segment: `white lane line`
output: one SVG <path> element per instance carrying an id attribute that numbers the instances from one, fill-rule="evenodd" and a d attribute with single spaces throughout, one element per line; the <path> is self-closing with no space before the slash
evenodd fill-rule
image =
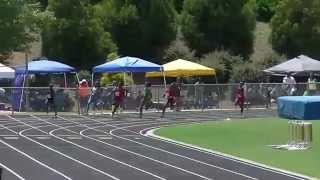
<path id="1" fill-rule="evenodd" d="M 0 164 L 1 168 L 2 167 L 11 173 L 19 179 L 21 180 L 25 180 L 25 178 L 24 178 L 20 175 L 8 167 L 1 163 Z"/>
<path id="2" fill-rule="evenodd" d="M 56 138 L 66 142 L 83 149 L 98 155 L 113 161 L 121 164 L 127 166 L 136 170 L 152 176 L 157 178 L 161 180 L 166 180 L 166 179 L 157 175 L 141 169 L 131 165 L 123 162 L 119 160 L 113 158 L 100 153 L 88 148 L 84 147 L 80 145 L 54 135 L 54 132 L 58 130 L 63 129 L 76 134 L 79 134 L 71 130 L 67 129 L 69 127 L 62 127 L 58 125 L 56 125 L 50 122 L 45 121 L 47 120 L 42 120 L 42 119 L 35 116 L 32 117 L 36 118 L 41 121 L 46 122 L 49 124 L 51 124 L 59 128 L 56 129 L 49 132 L 50 135 Z"/>
<path id="3" fill-rule="evenodd" d="M 15 134 L 18 134 L 16 131 L 12 130 L 11 129 L 7 127 L 2 125 L 1 123 L 0 126 L 9 131 Z"/>
<path id="4" fill-rule="evenodd" d="M 299 174 L 281 169 L 280 169 L 263 164 L 248 160 L 233 156 L 219 152 L 209 149 L 203 148 L 189 144 L 162 137 L 154 134 L 153 132 L 158 129 L 159 129 L 159 127 L 155 127 L 153 128 L 147 128 L 143 130 L 140 131 L 141 133 L 143 136 L 151 138 L 157 140 L 165 142 L 171 144 L 186 148 L 203 153 L 213 156 L 229 160 L 243 164 L 260 169 L 264 170 L 283 175 L 296 179 L 303 180 L 308 179 L 312 179 L 312 178 Z M 148 130 L 149 130 L 145 135 L 141 132 Z"/>
<path id="5" fill-rule="evenodd" d="M 182 155 L 175 153 L 159 148 L 149 145 L 139 142 L 126 138 L 121 137 L 113 134 L 113 132 L 120 129 L 133 127 L 137 127 L 137 125 L 132 125 L 134 126 L 130 126 L 119 128 L 115 128 L 114 130 L 110 131 L 110 134 L 115 136 L 118 137 L 125 139 L 131 142 L 133 142 L 146 147 L 153 149 L 170 154 L 176 156 L 190 160 L 204 165 L 218 169 L 224 171 L 234 174 L 244 177 L 254 180 L 257 180 L 257 178 L 234 171 L 227 169 L 226 169 L 222 167 L 207 163 L 199 160 Z M 150 123 L 148 124 L 144 124 L 147 125 L 151 125 L 155 123 Z M 199 123 L 197 122 L 192 122 L 195 123 Z M 180 123 L 183 124 L 185 123 Z M 186 123 L 188 123 L 187 121 Z"/>
<path id="6" fill-rule="evenodd" d="M 111 127 L 113 128 L 113 126 L 123 125 L 130 124 L 128 125 L 136 124 L 140 124 L 144 122 L 131 122 L 129 123 L 125 123 L 113 124 L 112 126 L 108 124 L 107 126 L 105 123 L 100 123 L 105 125 L 103 125 L 94 127 L 90 127 L 85 129 L 79 132 L 82 132 L 83 135 L 85 131 L 92 130 L 96 131 L 99 129 L 97 128 Z M 110 133 L 108 132 L 104 132 L 103 134 Z M 132 136 L 130 135 L 122 135 L 125 136 Z M 78 126 L 82 126 L 85 124 L 82 124 Z M 155 122 L 153 121 L 148 121 L 151 122 Z M 111 131 L 112 129 L 108 130 Z M 92 135 L 87 135 L 90 136 Z"/>
<path id="7" fill-rule="evenodd" d="M 3 137 L 4 139 L 9 140 L 16 140 L 20 138 L 18 136 L 14 137 L 15 136 L 11 136 L 7 137 Z"/>
<path id="8" fill-rule="evenodd" d="M 80 132 L 81 135 L 87 138 L 100 143 L 110 146 L 123 151 L 133 154 L 137 156 L 142 157 L 149 160 L 153 161 L 166 166 L 174 168 L 187 173 L 201 178 L 204 179 L 208 180 L 212 180 L 212 179 L 196 173 L 192 172 L 176 166 L 169 164 L 159 160 L 154 159 L 150 157 L 140 154 L 137 153 L 120 147 L 105 142 L 94 138 L 92 138 L 88 136 L 84 135 Z M 58 116 L 61 118 L 65 119 L 65 118 Z M 89 127 L 87 126 L 87 128 L 91 128 Z M 62 128 L 64 128 L 63 126 Z M 103 132 L 102 130 L 101 132 Z"/>
<path id="9" fill-rule="evenodd" d="M 211 155 L 230 160 L 232 160 L 232 161 L 244 164 L 260 169 L 279 174 L 289 177 L 301 180 L 304 179 L 309 179 L 310 177 L 292 172 L 267 166 L 263 164 L 258 163 L 246 160 L 231 156 L 225 154 L 210 150 L 199 150 L 199 148 L 193 148 L 191 144 L 190 146 L 189 144 L 186 146 L 183 145 L 184 143 L 179 144 L 179 142 L 177 143 L 171 142 L 169 141 L 168 143 L 174 144 L 179 146 L 195 150 L 199 152 L 205 153 Z M 146 130 L 151 129 L 162 127 L 166 127 L 163 125 L 159 125 L 161 126 L 155 126 L 152 128 L 149 127 L 140 131 L 139 134 L 145 137 L 146 137 L 158 140 L 165 142 L 168 142 L 165 140 L 163 140 L 167 138 L 157 138 L 143 134 L 142 132 Z M 202 121 L 198 122 L 191 122 L 194 123 L 202 123 Z M 179 124 L 183 124 L 185 123 L 181 123 Z M 134 133 L 136 132 L 131 131 Z"/>
<path id="10" fill-rule="evenodd" d="M 7 146 L 17 152 L 28 158 L 44 167 L 58 174 L 66 179 L 71 180 L 72 180 L 71 178 L 67 176 L 62 173 L 59 172 L 45 164 L 34 158 L 20 150 L 7 143 L 0 139 L 0 143 L 1 143 Z"/>
<path id="11" fill-rule="evenodd" d="M 115 137 L 129 141 L 146 147 L 160 151 L 176 156 L 183 158 L 211 167 L 218 169 L 244 177 L 255 180 L 257 180 L 258 179 L 244 174 L 227 169 L 217 166 L 201 161 L 185 156 L 171 152 L 168 151 L 163 149 L 152 146 L 136 141 L 123 137 L 113 134 L 113 131 L 122 129 L 125 130 L 124 128 L 139 126 L 142 126 L 140 125 L 133 125 L 135 126 L 120 127 L 112 126 L 115 127 L 116 128 L 110 131 L 110 135 L 114 136 Z M 140 134 L 130 130 L 127 130 L 129 132 L 140 135 Z M 179 124 L 188 123 L 190 123 L 192 122 L 191 121 L 185 122 L 181 122 L 181 120 Z M 159 124 L 159 122 L 155 123 L 143 124 L 145 125 Z M 168 121 L 170 122 L 163 122 L 166 123 L 172 123 L 172 121 Z M 200 122 L 195 122 L 193 121 L 192 123 L 199 123 Z M 108 125 L 107 123 L 106 125 Z M 113 125 L 109 125 L 111 126 Z"/>
<path id="12" fill-rule="evenodd" d="M 105 175 L 115 180 L 119 180 L 119 178 L 117 178 L 107 173 L 93 167 L 69 156 L 61 152 L 39 142 L 32 139 L 24 135 L 23 132 L 33 129 L 38 129 L 38 130 L 43 132 L 47 134 L 49 134 L 44 131 L 42 131 L 42 130 L 27 124 L 30 128 L 29 129 L 25 129 L 25 130 L 19 132 L 19 135 L 27 139 L 28 140 L 33 142 L 41 146 L 42 147 L 46 148 L 50 150 L 67 158 L 78 163 L 95 171 Z M 54 169 L 49 167 L 50 169 L 59 174 L 63 176 L 63 177 L 67 177 L 65 175 Z M 19 121 L 14 118 L 12 119 L 18 121 Z M 68 177 L 70 180 L 72 179 Z M 23 123 L 22 120 L 21 122 Z"/>

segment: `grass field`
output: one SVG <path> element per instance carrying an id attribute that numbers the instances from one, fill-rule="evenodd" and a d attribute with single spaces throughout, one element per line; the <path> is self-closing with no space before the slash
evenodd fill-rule
<path id="1" fill-rule="evenodd" d="M 269 147 L 266 145 L 279 144 L 285 144 L 288 139 L 288 125 L 286 120 L 275 118 L 265 118 L 263 119 L 233 120 L 229 121 L 209 122 L 200 124 L 184 125 L 180 125 L 164 128 L 162 128 L 156 132 L 157 135 L 191 144 L 221 152 L 246 159 L 254 161 L 275 167 L 307 175 L 313 177 L 320 178 L 320 121 L 313 121 L 313 129 L 314 141 L 311 149 L 300 151 L 294 151 L 276 150 Z"/>

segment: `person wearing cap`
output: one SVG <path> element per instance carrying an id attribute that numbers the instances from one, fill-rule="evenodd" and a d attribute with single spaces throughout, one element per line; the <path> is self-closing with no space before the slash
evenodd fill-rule
<path id="1" fill-rule="evenodd" d="M 236 91 L 235 101 L 235 105 L 238 105 L 240 108 L 241 115 L 243 115 L 244 108 L 245 96 L 244 88 L 245 82 L 243 81 L 242 80 L 239 84 L 239 85 Z"/>
<path id="2" fill-rule="evenodd" d="M 147 82 L 145 85 L 143 96 L 143 97 L 140 103 L 139 108 L 139 117 L 142 118 L 142 115 L 143 107 L 147 108 L 146 109 L 146 110 L 150 108 L 151 107 L 153 103 L 152 100 L 151 83 Z"/>
<path id="3" fill-rule="evenodd" d="M 49 110 L 51 109 L 52 111 L 52 108 L 55 113 L 55 117 L 57 117 L 57 113 L 55 101 L 55 91 L 54 93 L 53 85 L 49 85 L 49 91 L 47 95 L 46 102 L 47 110 L 47 114 L 49 114 Z"/>
<path id="4" fill-rule="evenodd" d="M 82 113 L 82 114 L 86 112 L 87 107 L 88 99 L 90 93 L 89 91 L 89 87 L 87 81 L 84 79 L 82 79 L 79 84 L 79 91 L 80 107 L 80 113 Z"/>

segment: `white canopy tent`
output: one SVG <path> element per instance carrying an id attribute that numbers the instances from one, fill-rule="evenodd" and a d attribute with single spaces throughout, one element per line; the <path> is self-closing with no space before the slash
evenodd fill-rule
<path id="1" fill-rule="evenodd" d="M 15 78 L 15 70 L 7 66 L 4 66 L 6 65 L 0 63 L 0 79 L 11 79 Z"/>

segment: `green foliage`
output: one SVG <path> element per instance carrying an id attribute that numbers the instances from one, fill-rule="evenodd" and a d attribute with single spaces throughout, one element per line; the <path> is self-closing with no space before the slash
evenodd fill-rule
<path id="1" fill-rule="evenodd" d="M 195 52 L 191 50 L 190 49 L 185 43 L 183 40 L 179 39 L 174 41 L 173 41 L 167 49 L 166 48 L 165 54 L 163 58 L 164 61 L 162 62 L 164 63 L 172 61 L 179 59 L 189 60 L 194 61 L 195 59 Z"/>
<path id="2" fill-rule="evenodd" d="M 184 0 L 173 0 L 174 2 L 174 4 L 176 11 L 180 13 L 182 11 L 183 7 Z"/>
<path id="3" fill-rule="evenodd" d="M 303 1 L 299 0 L 282 0 L 279 5 L 275 14 L 271 22 L 272 31 L 271 38 L 271 42 L 275 50 L 282 54 L 286 54 L 289 58 L 297 56 L 303 54 L 316 58 L 320 59 L 320 0 L 307 0 Z"/>
<path id="4" fill-rule="evenodd" d="M 280 0 L 256 0 L 257 8 L 257 19 L 260 21 L 269 22 L 274 14 L 277 5 Z"/>
<path id="5" fill-rule="evenodd" d="M 92 80 L 91 79 L 91 73 L 89 71 L 85 70 L 82 70 L 78 72 L 79 79 L 81 82 L 82 79 L 86 79 L 88 81 Z"/>
<path id="6" fill-rule="evenodd" d="M 134 83 L 132 77 L 127 74 L 125 76 L 124 73 L 119 73 L 111 74 L 107 73 L 109 74 L 103 74 L 102 79 L 101 77 L 100 82 L 101 86 L 108 86 L 112 85 L 112 82 L 120 82 L 124 83 L 124 75 L 125 77 L 126 85 L 133 85 Z"/>
<path id="7" fill-rule="evenodd" d="M 101 9 L 99 12 L 101 19 L 103 19 L 106 30 L 111 32 L 112 36 L 119 48 L 119 54 L 123 56 L 136 56 L 147 59 L 161 59 L 163 55 L 163 51 L 176 36 L 177 27 L 176 18 L 176 12 L 172 0 L 153 1 L 147 0 L 111 0 L 105 1 L 101 4 Z M 160 62 L 158 61 L 152 60 L 155 62 Z"/>
<path id="8" fill-rule="evenodd" d="M 279 64 L 287 60 L 286 56 L 282 55 L 279 55 L 279 54 L 272 52 L 274 53 L 270 53 L 265 56 L 262 60 L 258 61 L 256 61 L 252 62 L 263 70 L 264 69 L 266 69 Z"/>
<path id="9" fill-rule="evenodd" d="M 116 52 L 111 52 L 113 53 L 109 53 L 107 56 L 107 61 L 111 61 L 116 59 L 120 57 L 119 56 Z"/>
<path id="10" fill-rule="evenodd" d="M 15 0 L 1 0 L 0 3 L 0 47 L 0 54 L 5 54 L 15 50 L 20 50 L 27 51 L 30 43 L 36 39 L 35 34 L 39 31 L 38 26 L 41 20 L 44 15 L 38 11 L 36 5 L 27 3 L 27 1 Z"/>
<path id="11" fill-rule="evenodd" d="M 243 58 L 240 56 L 232 56 L 229 52 L 225 51 L 215 51 L 206 55 L 200 60 L 201 64 L 215 69 L 217 74 L 217 78 L 219 83 L 227 83 L 229 80 L 230 79 L 232 70 L 233 70 L 234 64 L 240 64 L 244 62 Z"/>
<path id="12" fill-rule="evenodd" d="M 222 1 L 214 0 L 216 1 L 208 0 L 185 0 L 184 7 L 182 12 L 181 27 L 182 32 L 188 43 L 191 48 L 196 50 L 198 56 L 216 49 L 225 49 L 234 54 L 240 54 L 245 57 L 249 56 L 253 49 L 253 45 L 255 22 L 255 1 L 243 0 L 226 0 Z"/>
<path id="13" fill-rule="evenodd" d="M 260 82 L 262 81 L 264 77 L 263 73 L 259 67 L 257 67 L 254 63 L 244 62 L 246 63 L 239 64 L 235 64 L 233 69 L 232 71 L 232 75 L 230 81 L 234 83 L 241 82 L 239 81 L 244 81 L 249 83 L 253 83 Z"/>
<path id="14" fill-rule="evenodd" d="M 105 31 L 100 18 L 95 13 L 95 8 L 89 2 L 89 0 L 50 0 L 49 3 L 48 9 L 53 12 L 56 19 L 48 24 L 43 33 L 43 47 L 44 55 L 50 58 L 58 58 L 69 64 L 82 69 L 87 69 L 91 68 L 93 64 L 98 64 L 104 61 L 108 53 L 117 51 L 117 48 L 113 41 L 110 33 Z"/>

